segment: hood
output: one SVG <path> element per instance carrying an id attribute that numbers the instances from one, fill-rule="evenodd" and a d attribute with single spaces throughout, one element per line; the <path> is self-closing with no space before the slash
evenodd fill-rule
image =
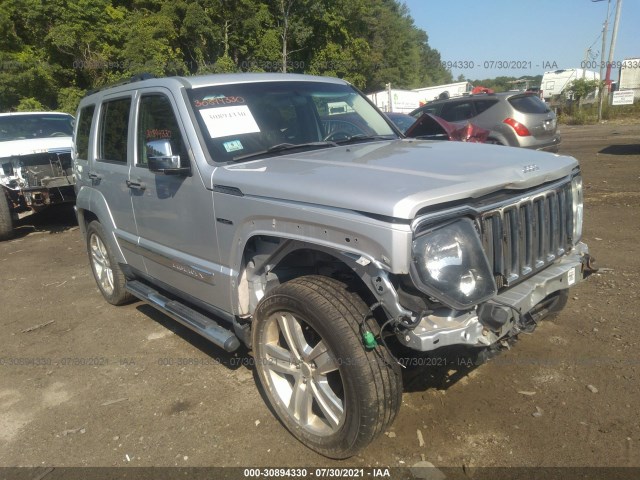
<path id="1" fill-rule="evenodd" d="M 479 197 L 504 189 L 525 189 L 569 175 L 578 164 L 575 158 L 511 147 L 444 141 L 425 141 L 406 139 L 335 147 L 262 159 L 216 168 L 212 174 L 210 188 L 216 185 L 239 188 L 245 195 L 280 199 L 359 211 L 401 219 L 412 220 L 420 209 L 452 201 Z"/>
<path id="2" fill-rule="evenodd" d="M 0 142 L 0 158 L 28 155 L 42 153 L 66 153 L 71 151 L 72 145 L 72 137 L 51 137 L 16 140 Z"/>

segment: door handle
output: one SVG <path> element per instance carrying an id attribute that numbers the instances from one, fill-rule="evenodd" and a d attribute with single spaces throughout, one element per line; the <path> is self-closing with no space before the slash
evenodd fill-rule
<path id="1" fill-rule="evenodd" d="M 136 182 L 128 180 L 126 182 L 128 188 L 139 190 L 145 190 L 146 188 L 146 184 L 142 182 Z"/>
<path id="2" fill-rule="evenodd" d="M 89 172 L 88 174 L 88 178 L 92 180 L 98 180 L 102 178 L 102 176 L 94 172 Z"/>

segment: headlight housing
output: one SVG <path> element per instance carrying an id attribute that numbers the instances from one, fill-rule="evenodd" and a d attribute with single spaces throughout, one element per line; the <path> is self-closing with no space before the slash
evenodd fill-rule
<path id="1" fill-rule="evenodd" d="M 423 292 L 456 309 L 467 309 L 494 296 L 497 291 L 496 285 L 479 237 L 471 220 L 465 218 L 432 228 L 414 238 L 412 246 L 412 257 L 411 276 L 416 286 Z"/>
<path id="2" fill-rule="evenodd" d="M 583 214 L 583 185 L 582 178 L 579 174 L 573 177 L 571 184 L 572 190 L 573 225 L 573 230 L 572 241 L 574 245 L 578 243 L 582 236 Z"/>

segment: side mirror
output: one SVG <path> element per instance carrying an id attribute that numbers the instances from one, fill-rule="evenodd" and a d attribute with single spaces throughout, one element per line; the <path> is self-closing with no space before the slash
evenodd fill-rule
<path id="1" fill-rule="evenodd" d="M 170 141 L 165 138 L 160 140 L 153 140 L 146 142 L 146 148 L 148 163 L 149 171 L 159 174 L 172 175 L 188 175 L 190 172 L 190 167 L 181 167 L 181 159 L 179 155 L 173 155 Z"/>

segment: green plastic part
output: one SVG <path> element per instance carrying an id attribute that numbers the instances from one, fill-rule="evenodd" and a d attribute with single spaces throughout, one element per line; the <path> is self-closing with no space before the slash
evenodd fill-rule
<path id="1" fill-rule="evenodd" d="M 366 349 L 372 349 L 374 348 L 378 345 L 376 340 L 375 337 L 372 332 L 368 331 L 365 331 L 362 336 L 363 338 L 363 343 Z"/>

